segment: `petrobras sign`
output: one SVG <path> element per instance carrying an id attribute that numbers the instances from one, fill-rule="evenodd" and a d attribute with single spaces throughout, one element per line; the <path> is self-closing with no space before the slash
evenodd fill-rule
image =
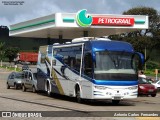
<path id="1" fill-rule="evenodd" d="M 79 11 L 78 12 L 76 15 L 76 21 L 78 25 L 82 27 L 97 26 L 133 26 L 135 24 L 135 20 L 134 17 L 124 17 L 116 16 L 110 17 L 112 16 L 98 15 L 92 15 L 86 14 L 87 10 L 84 9 Z M 143 25 L 145 22 L 146 21 L 142 21 Z"/>

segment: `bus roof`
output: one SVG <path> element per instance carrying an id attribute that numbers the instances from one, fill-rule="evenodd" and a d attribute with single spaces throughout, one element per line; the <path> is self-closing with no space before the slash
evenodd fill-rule
<path id="1" fill-rule="evenodd" d="M 130 52 L 134 52 L 134 50 L 131 44 L 130 44 L 126 42 L 111 40 L 113 41 L 91 41 L 92 47 L 93 50 L 96 51 L 108 50 L 109 51 L 121 51 Z"/>
<path id="2" fill-rule="evenodd" d="M 94 51 L 102 51 L 106 50 L 111 51 L 123 51 L 130 52 L 134 52 L 134 50 L 131 44 L 123 41 L 109 40 L 100 40 L 95 39 L 91 40 L 83 40 L 85 41 L 81 40 L 83 41 L 69 43 L 63 44 L 58 44 L 54 45 L 54 44 L 52 45 L 54 48 L 61 48 L 70 47 L 79 46 L 83 44 L 84 43 L 86 47 L 86 48 L 91 49 Z M 51 46 L 51 45 L 49 45 L 50 48 Z"/>

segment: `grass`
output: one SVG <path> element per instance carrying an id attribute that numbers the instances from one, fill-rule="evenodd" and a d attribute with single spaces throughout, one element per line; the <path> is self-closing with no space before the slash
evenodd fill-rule
<path id="1" fill-rule="evenodd" d="M 144 73 L 147 77 L 148 76 L 156 77 L 155 70 L 156 69 L 149 69 L 151 70 L 147 69 L 148 70 L 144 71 Z M 158 72 L 157 77 L 160 78 L 160 73 L 159 74 Z M 159 69 L 159 71 L 160 71 L 160 70 Z"/>
<path id="2" fill-rule="evenodd" d="M 0 66 L 0 68 L 2 68 L 10 71 L 17 71 L 18 72 L 22 71 L 21 68 L 16 68 L 16 70 L 15 69 L 15 67 L 11 67 L 4 65 L 5 66 Z"/>

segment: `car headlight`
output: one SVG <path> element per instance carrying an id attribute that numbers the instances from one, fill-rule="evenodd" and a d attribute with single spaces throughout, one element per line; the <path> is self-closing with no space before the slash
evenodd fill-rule
<path id="1" fill-rule="evenodd" d="M 154 88 L 157 89 L 157 87 L 158 86 L 154 85 Z"/>
<path id="2" fill-rule="evenodd" d="M 143 86 L 142 86 L 138 86 L 142 89 L 146 88 Z"/>
<path id="3" fill-rule="evenodd" d="M 129 90 L 134 90 L 138 88 L 138 86 L 131 86 L 133 87 L 128 87 Z"/>
<path id="4" fill-rule="evenodd" d="M 103 90 L 107 89 L 107 87 L 103 86 L 95 86 L 96 89 Z"/>

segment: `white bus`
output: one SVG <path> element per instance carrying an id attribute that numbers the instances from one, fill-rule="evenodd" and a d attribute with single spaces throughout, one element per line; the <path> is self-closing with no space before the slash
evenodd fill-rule
<path id="1" fill-rule="evenodd" d="M 118 104 L 120 100 L 137 98 L 138 90 L 138 70 L 137 66 L 139 66 L 144 60 L 143 55 L 134 51 L 132 45 L 126 42 L 110 40 L 105 38 L 98 38 L 87 37 L 83 38 L 79 38 L 73 39 L 71 43 L 61 44 L 57 44 L 45 46 L 41 46 L 39 50 L 38 62 L 37 67 L 37 86 L 39 90 L 46 91 L 49 96 L 52 93 L 56 93 L 77 98 L 77 102 L 81 102 L 85 99 L 100 100 L 105 100 L 110 99 L 113 103 Z"/>

